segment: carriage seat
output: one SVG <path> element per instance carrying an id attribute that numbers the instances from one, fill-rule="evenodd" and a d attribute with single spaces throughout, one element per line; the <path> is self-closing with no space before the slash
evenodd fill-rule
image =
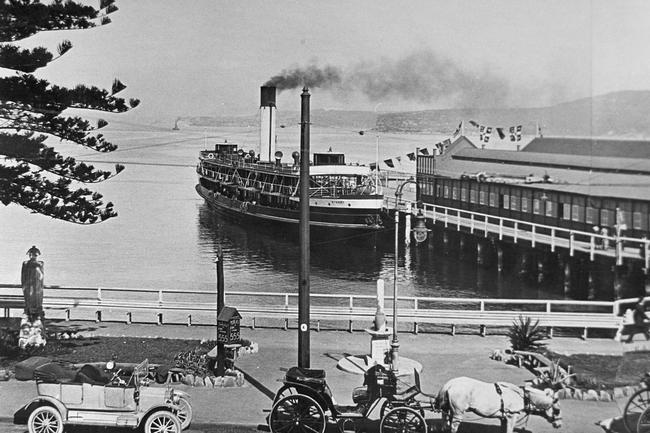
<path id="1" fill-rule="evenodd" d="M 324 370 L 320 369 L 312 369 L 297 367 L 291 367 L 286 373 L 285 377 L 286 381 L 291 382 L 295 382 L 309 384 L 325 384 L 325 380 L 326 374 Z"/>

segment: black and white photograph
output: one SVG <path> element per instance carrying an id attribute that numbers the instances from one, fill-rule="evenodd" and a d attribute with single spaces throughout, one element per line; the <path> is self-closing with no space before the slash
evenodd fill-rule
<path id="1" fill-rule="evenodd" d="M 159 433 L 650 433 L 650 20 L 650 3 L 640 0 L 351 0 L 0 0 L 0 433 L 128 432 Z"/>

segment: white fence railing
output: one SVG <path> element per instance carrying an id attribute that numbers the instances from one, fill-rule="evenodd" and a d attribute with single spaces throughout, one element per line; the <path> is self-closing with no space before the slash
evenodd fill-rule
<path id="1" fill-rule="evenodd" d="M 486 236 L 490 234 L 497 235 L 500 241 L 505 237 L 511 238 L 514 242 L 521 241 L 528 241 L 533 248 L 538 244 L 549 246 L 553 253 L 558 247 L 568 250 L 571 257 L 577 250 L 588 254 L 592 262 L 597 255 L 601 256 L 614 257 L 620 265 L 623 258 L 643 260 L 646 268 L 650 268 L 650 239 L 613 235 L 608 236 L 593 232 L 587 232 L 492 215 L 466 210 L 425 203 L 422 206 L 423 215 L 434 223 L 442 224 L 446 228 L 458 230 L 469 229 L 469 233 Z M 393 197 L 385 197 L 386 206 L 390 208 L 398 208 L 417 214 L 417 210 L 412 202 L 399 202 Z"/>
<path id="2" fill-rule="evenodd" d="M 581 329 L 585 338 L 588 329 L 613 329 L 618 327 L 624 307 L 631 307 L 638 299 L 626 299 L 615 301 L 594 301 L 426 297 L 398 296 L 398 322 L 412 324 L 416 333 L 420 324 L 433 324 L 450 325 L 454 330 L 456 325 L 471 325 L 480 326 L 482 334 L 488 326 L 509 326 L 520 316 L 528 316 L 550 329 L 563 327 Z M 45 289 L 44 304 L 47 317 L 67 319 L 156 323 L 214 324 L 216 316 L 216 292 L 208 290 L 188 290 L 176 289 L 59 287 L 52 286 Z M 283 292 L 263 292 L 227 291 L 225 295 L 227 305 L 235 306 L 243 317 L 254 327 L 257 319 L 281 319 L 285 326 L 298 318 L 298 294 Z M 354 321 L 368 326 L 373 320 L 376 308 L 375 296 L 348 294 L 315 294 L 310 295 L 310 318 L 320 328 L 320 321 L 347 322 L 351 331 Z M 10 315 L 10 310 L 22 309 L 22 293 L 19 285 L 0 284 L 0 308 L 5 308 L 5 316 Z M 391 321 L 392 298 L 386 298 L 385 312 Z"/>

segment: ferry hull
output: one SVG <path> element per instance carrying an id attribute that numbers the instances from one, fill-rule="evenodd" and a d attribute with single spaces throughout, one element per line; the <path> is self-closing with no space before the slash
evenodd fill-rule
<path id="1" fill-rule="evenodd" d="M 260 222 L 290 225 L 297 225 L 299 221 L 299 209 L 280 208 L 255 204 L 247 201 L 243 201 L 210 191 L 198 183 L 196 189 L 198 193 L 212 209 L 237 221 L 246 222 Z M 365 209 L 333 209 L 310 207 L 310 229 L 332 229 L 350 231 L 378 231 L 385 228 L 385 216 L 383 212 Z"/>

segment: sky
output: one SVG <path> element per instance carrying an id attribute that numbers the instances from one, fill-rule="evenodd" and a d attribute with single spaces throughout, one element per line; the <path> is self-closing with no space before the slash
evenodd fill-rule
<path id="1" fill-rule="evenodd" d="M 112 23 L 92 30 L 43 32 L 20 42 L 23 47 L 42 45 L 53 48 L 63 39 L 71 40 L 75 48 L 37 74 L 59 85 L 90 84 L 108 88 L 116 76 L 129 87 L 119 96 L 139 98 L 143 103 L 127 116 L 171 119 L 184 116 L 251 115 L 259 109 L 259 87 L 274 76 L 307 68 L 331 71 L 332 80 L 312 86 L 312 108 L 393 111 L 474 107 L 524 107 L 543 106 L 618 90 L 650 90 L 650 25 L 650 2 L 606 0 L 489 0 L 419 0 L 399 1 L 377 0 L 266 0 L 117 0 L 119 11 L 111 15 Z M 278 110 L 299 110 L 300 88 L 283 90 L 278 97 Z"/>

